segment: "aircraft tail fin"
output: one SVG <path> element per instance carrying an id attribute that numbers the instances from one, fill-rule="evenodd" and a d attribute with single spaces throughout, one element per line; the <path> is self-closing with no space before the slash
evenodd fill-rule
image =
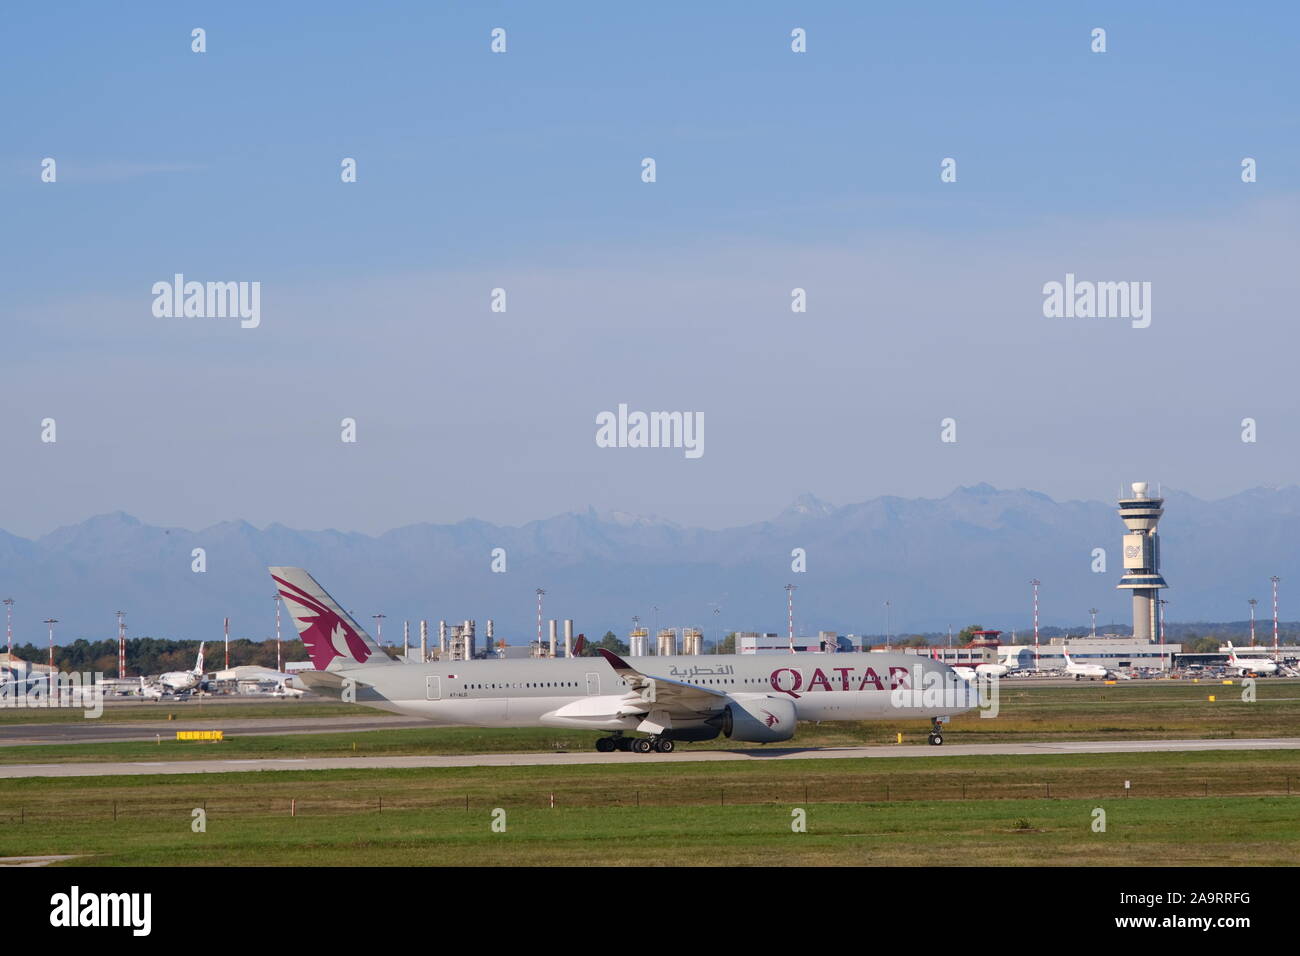
<path id="1" fill-rule="evenodd" d="M 193 673 L 200 676 L 204 673 L 204 648 L 205 642 L 201 641 L 198 651 L 196 664 Z"/>
<path id="2" fill-rule="evenodd" d="M 362 664 L 393 663 L 388 656 L 367 633 L 318 583 L 305 569 L 293 567 L 270 567 L 270 572 L 316 670 L 339 670 Z"/>

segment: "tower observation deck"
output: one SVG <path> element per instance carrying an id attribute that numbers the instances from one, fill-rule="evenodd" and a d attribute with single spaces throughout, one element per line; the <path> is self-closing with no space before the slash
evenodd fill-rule
<path id="1" fill-rule="evenodd" d="M 1119 513 L 1129 532 L 1123 536 L 1123 564 L 1124 574 L 1116 588 L 1132 590 L 1133 610 L 1133 635 L 1135 640 L 1152 641 L 1157 634 L 1156 617 L 1158 591 L 1168 587 L 1159 570 L 1160 558 L 1157 525 L 1163 513 L 1163 497 L 1148 497 L 1148 483 L 1136 482 L 1131 485 L 1132 497 L 1118 500 Z"/>

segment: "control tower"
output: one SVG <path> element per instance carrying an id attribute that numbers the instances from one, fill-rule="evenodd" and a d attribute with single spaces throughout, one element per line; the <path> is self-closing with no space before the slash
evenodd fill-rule
<path id="1" fill-rule="evenodd" d="M 1119 499 L 1119 513 L 1129 532 L 1123 539 L 1123 561 L 1124 575 L 1116 588 L 1132 590 L 1133 606 L 1133 635 L 1135 640 L 1152 641 L 1158 634 L 1156 619 L 1158 591 L 1168 586 L 1159 571 L 1160 558 L 1157 525 L 1163 513 L 1163 498 L 1147 496 L 1148 483 L 1136 482 L 1131 485 L 1132 497 Z"/>

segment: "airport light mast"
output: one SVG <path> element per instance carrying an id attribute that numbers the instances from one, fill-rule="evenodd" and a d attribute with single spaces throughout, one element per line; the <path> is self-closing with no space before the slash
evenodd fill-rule
<path id="1" fill-rule="evenodd" d="M 1278 654 L 1278 586 L 1280 578 L 1275 575 L 1270 578 L 1272 584 L 1273 592 L 1273 644 L 1274 658 L 1276 661 Z"/>
<path id="2" fill-rule="evenodd" d="M 382 634 L 382 622 L 386 617 L 386 615 L 382 613 L 378 613 L 371 616 L 376 622 L 376 642 L 381 648 L 383 647 Z"/>
<path id="3" fill-rule="evenodd" d="M 48 626 L 49 634 L 49 673 L 50 689 L 52 694 L 53 688 L 54 660 L 54 624 L 58 623 L 58 619 L 49 618 L 44 621 Z"/>
<path id="4" fill-rule="evenodd" d="M 229 618 L 227 616 L 223 618 L 224 643 L 225 653 L 225 661 L 224 666 L 227 671 L 230 667 L 229 648 Z"/>
<path id="5" fill-rule="evenodd" d="M 1149 497 L 1147 482 L 1135 482 L 1131 484 L 1132 496 L 1118 500 L 1119 514 L 1129 532 L 1123 536 L 1123 576 L 1116 588 L 1132 591 L 1133 621 L 1133 637 L 1135 641 L 1153 642 L 1155 635 L 1158 591 L 1168 587 L 1159 570 L 1160 560 L 1157 526 L 1163 512 L 1163 497 Z"/>
<path id="6" fill-rule="evenodd" d="M 1041 581 L 1035 578 L 1030 581 L 1033 591 L 1033 617 L 1034 639 L 1034 668 L 1036 672 L 1039 668 L 1039 604 L 1038 591 Z"/>
<path id="7" fill-rule="evenodd" d="M 794 655 L 795 651 L 793 641 L 794 636 L 793 619 L 793 593 L 798 587 L 792 584 L 787 584 L 784 589 L 787 593 L 788 615 L 788 640 L 790 653 Z"/>
<path id="8" fill-rule="evenodd" d="M 126 645 L 126 640 L 125 611 L 119 610 L 116 612 L 118 623 L 118 634 L 119 638 L 118 657 L 118 676 L 119 680 L 125 677 Z"/>
<path id="9" fill-rule="evenodd" d="M 1098 612 L 1098 608 L 1092 607 L 1089 612 L 1091 616 L 1091 636 L 1094 640 L 1096 637 L 1096 616 Z"/>
<path id="10" fill-rule="evenodd" d="M 277 671 L 283 672 L 281 633 L 281 615 L 280 611 L 281 607 L 280 596 L 277 590 L 274 596 L 275 606 L 275 633 L 277 648 Z"/>
<path id="11" fill-rule="evenodd" d="M 1251 598 L 1247 600 L 1250 607 L 1250 644 L 1253 648 L 1256 644 L 1256 637 L 1255 622 L 1256 616 L 1255 612 L 1257 603 L 1257 599 Z"/>
<path id="12" fill-rule="evenodd" d="M 1166 657 L 1165 652 L 1165 608 L 1169 602 L 1167 599 L 1158 599 L 1160 616 L 1159 621 L 1159 627 L 1161 650 L 1161 662 L 1162 670 L 1164 669 Z"/>
<path id="13" fill-rule="evenodd" d="M 543 646 L 543 598 L 546 593 L 544 589 L 540 587 L 536 589 L 537 605 L 537 639 L 536 648 L 539 655 Z"/>
<path id="14" fill-rule="evenodd" d="M 12 611 L 15 599 L 7 598 L 3 600 L 6 609 L 6 623 L 7 649 L 8 661 L 12 664 Z"/>

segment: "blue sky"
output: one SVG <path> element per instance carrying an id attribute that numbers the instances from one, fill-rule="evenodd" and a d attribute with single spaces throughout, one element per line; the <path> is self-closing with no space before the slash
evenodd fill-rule
<path id="1" fill-rule="evenodd" d="M 1293 371 L 1300 144 L 1295 6 L 1287 4 L 810 4 L 131 4 L 25 5 L 12 11 L 0 44 L 5 124 L 0 150 L 6 325 L 1 431 L 10 497 L 29 504 L 0 525 L 28 535 L 119 507 L 153 522 L 195 527 L 226 518 L 372 531 L 420 520 L 521 521 L 591 505 L 717 526 L 770 516 L 803 490 L 843 503 L 884 493 L 935 494 L 983 480 L 1071 497 L 1108 498 L 1118 481 L 1145 477 L 1206 496 L 1295 481 Z M 1040 287 L 1066 274 L 1155 283 L 1155 321 L 1140 332 L 1113 320 L 1068 324 L 1042 318 Z M 618 406 L 704 411 L 710 446 L 700 462 L 662 451 L 595 448 L 594 416 Z M 150 285 L 179 272 L 192 279 L 261 281 L 263 326 L 152 317 Z M 951 414 L 960 423 L 957 446 L 938 445 L 938 421 Z M 507 315 L 487 312 L 487 291 L 503 285 L 511 296 Z M 340 446 L 338 420 L 358 418 L 359 444 Z M 809 289 L 809 314 L 789 314 L 791 287 Z M 1258 417 L 1260 443 L 1243 447 L 1238 422 Z M 58 446 L 39 443 L 40 419 L 59 421 Z M 508 30 L 508 54 L 488 52 L 491 28 Z M 339 183 L 343 156 L 358 159 L 359 182 Z M 957 158 L 958 183 L 939 183 L 939 161 Z M 1259 160 L 1259 182 L 1240 182 L 1241 157 Z M 791 28 L 808 30 L 808 53 L 789 52 Z M 44 156 L 58 160 L 58 183 L 38 181 Z M 640 182 L 641 157 L 657 159 L 658 182 Z M 1108 52 L 1090 53 L 1089 32 L 1106 28 Z M 194 26 L 206 28 L 208 53 L 190 52 Z"/>

